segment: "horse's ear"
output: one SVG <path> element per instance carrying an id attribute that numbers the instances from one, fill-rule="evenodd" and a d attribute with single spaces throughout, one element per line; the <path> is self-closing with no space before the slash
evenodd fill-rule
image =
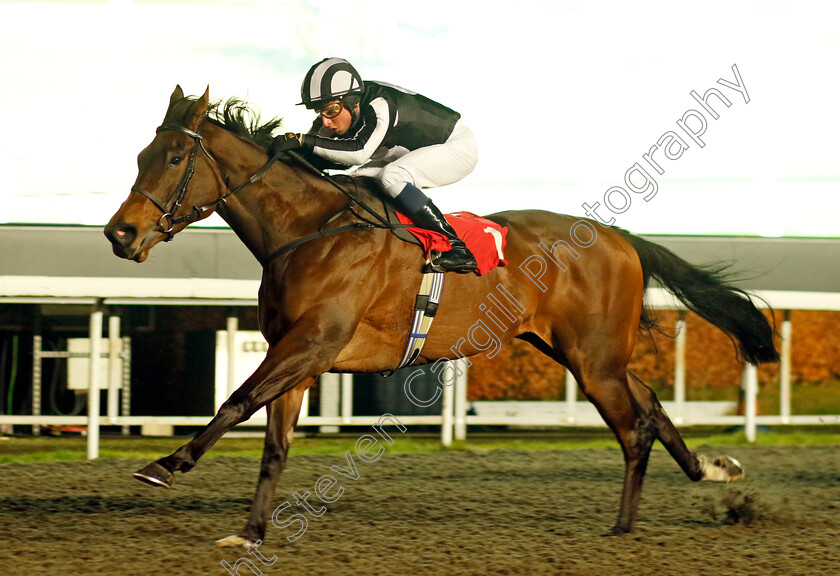
<path id="1" fill-rule="evenodd" d="M 203 95 L 199 98 L 191 105 L 188 116 L 188 127 L 192 130 L 196 130 L 199 125 L 206 115 L 209 108 L 209 85 L 208 85 Z"/>
<path id="2" fill-rule="evenodd" d="M 183 99 L 184 95 L 183 91 L 180 85 L 176 85 L 175 89 L 171 95 L 169 105 L 165 116 L 163 122 L 165 123 L 169 117 L 169 114 L 173 107 L 175 103 Z"/>
<path id="3" fill-rule="evenodd" d="M 176 85 L 176 87 L 170 97 L 170 106 L 175 103 L 175 102 L 184 98 L 184 94 L 182 89 L 180 85 Z"/>

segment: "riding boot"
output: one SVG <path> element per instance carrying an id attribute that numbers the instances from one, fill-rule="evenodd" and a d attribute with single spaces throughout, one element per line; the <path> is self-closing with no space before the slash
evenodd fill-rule
<path id="1" fill-rule="evenodd" d="M 424 266 L 424 271 L 468 273 L 477 271 L 477 262 L 474 256 L 447 221 L 441 212 L 425 194 L 412 184 L 406 184 L 402 191 L 395 199 L 396 203 L 403 213 L 407 216 L 419 227 L 442 234 L 450 243 L 452 249 L 432 257 L 430 264 Z"/>
<path id="2" fill-rule="evenodd" d="M 441 272 L 451 271 L 459 273 L 467 273 L 474 272 L 477 267 L 476 259 L 439 210 L 431 201 L 431 200 L 418 211 L 408 215 L 414 223 L 421 227 L 444 235 L 451 245 L 451 249 L 431 258 L 431 262 L 426 266 L 430 271 Z"/>

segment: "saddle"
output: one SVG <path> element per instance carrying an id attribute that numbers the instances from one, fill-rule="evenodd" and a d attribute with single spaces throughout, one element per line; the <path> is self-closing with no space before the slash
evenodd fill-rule
<path id="1" fill-rule="evenodd" d="M 507 228 L 497 223 L 467 211 L 463 211 L 444 215 L 449 223 L 477 259 L 477 275 L 483 275 L 498 266 L 507 264 L 503 252 L 506 245 Z M 377 196 L 382 204 L 385 218 L 392 234 L 402 241 L 420 246 L 424 250 L 427 260 L 432 251 L 446 252 L 451 248 L 448 240 L 442 234 L 416 226 L 409 217 L 398 211 L 392 199 L 386 195 L 377 180 L 367 177 L 354 177 L 357 185 L 363 181 L 371 188 L 377 192 Z"/>

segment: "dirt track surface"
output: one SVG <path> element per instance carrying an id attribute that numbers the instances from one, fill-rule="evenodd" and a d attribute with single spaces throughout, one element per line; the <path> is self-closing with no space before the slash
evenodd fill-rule
<path id="1" fill-rule="evenodd" d="M 636 533 L 618 538 L 601 538 L 616 518 L 623 464 L 619 450 L 447 452 L 417 455 L 384 454 L 376 463 L 358 463 L 358 480 L 341 479 L 346 492 L 320 518 L 310 519 L 306 532 L 293 544 L 284 539 L 297 529 L 270 527 L 260 551 L 272 565 L 259 565 L 264 575 L 361 575 L 630 574 L 736 574 L 821 575 L 840 574 L 840 447 L 737 448 L 728 450 L 745 464 L 748 478 L 737 484 L 690 483 L 663 449 L 654 451 L 649 469 Z M 214 540 L 236 532 L 244 524 L 258 470 L 257 460 L 223 457 L 203 460 L 189 475 L 178 474 L 174 490 L 156 489 L 137 483 L 130 474 L 146 462 L 133 460 L 0 465 L 0 572 L 4 575 L 87 576 L 229 574 L 220 562 L 233 565 L 247 553 L 238 549 L 216 549 Z M 278 491 L 275 507 L 292 498 L 292 492 L 312 492 L 314 482 L 334 465 L 346 466 L 341 456 L 293 456 Z M 254 573 L 240 563 L 239 576 Z"/>

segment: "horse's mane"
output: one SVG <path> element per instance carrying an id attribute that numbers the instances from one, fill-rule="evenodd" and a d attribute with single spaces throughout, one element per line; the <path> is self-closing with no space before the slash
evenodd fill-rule
<path id="1" fill-rule="evenodd" d="M 208 119 L 215 124 L 246 140 L 250 141 L 266 150 L 273 139 L 272 133 L 282 125 L 282 118 L 276 117 L 262 124 L 260 114 L 245 101 L 235 96 L 225 101 L 217 101 L 212 104 L 208 113 Z"/>
<path id="2" fill-rule="evenodd" d="M 276 117 L 262 124 L 260 114 L 255 110 L 243 99 L 236 97 L 232 97 L 225 101 L 217 100 L 211 102 L 207 117 L 209 121 L 243 139 L 261 147 L 267 149 L 273 138 L 272 133 L 282 125 L 282 118 Z M 184 118 L 189 108 L 198 98 L 192 97 L 187 97 L 177 101 L 171 106 L 167 116 L 167 120 L 180 121 Z"/>

